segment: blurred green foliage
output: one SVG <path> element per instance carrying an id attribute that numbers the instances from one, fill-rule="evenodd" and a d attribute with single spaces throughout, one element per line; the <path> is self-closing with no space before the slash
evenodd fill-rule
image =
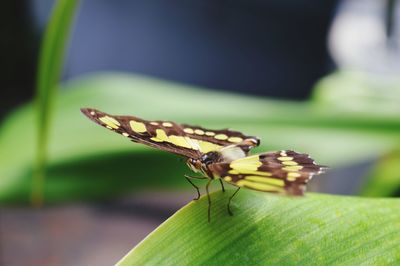
<path id="1" fill-rule="evenodd" d="M 400 149 L 398 150 L 394 150 L 379 158 L 377 162 L 372 170 L 366 178 L 366 181 L 364 185 L 361 189 L 361 195 L 366 196 L 382 197 L 383 196 L 400 196 Z"/>
<path id="2" fill-rule="evenodd" d="M 96 126 L 80 113 L 80 107 L 94 107 L 112 114 L 130 114 L 149 119 L 164 119 L 201 125 L 212 128 L 222 128 L 227 127 L 259 136 L 263 143 L 256 152 L 278 149 L 293 149 L 312 154 L 319 163 L 335 167 L 349 165 L 386 154 L 398 143 L 400 119 L 393 117 L 382 120 L 371 118 L 368 113 L 355 115 L 341 111 L 316 107 L 311 104 L 272 100 L 206 90 L 190 86 L 129 74 L 103 73 L 71 81 L 64 85 L 54 106 L 54 122 L 49 134 L 48 179 L 45 184 L 46 202 L 75 200 L 85 198 L 102 198 L 114 195 L 120 189 L 125 192 L 135 188 L 135 182 L 121 186 L 117 185 L 119 176 L 147 180 L 147 187 L 155 187 L 164 185 L 155 180 L 163 178 L 175 184 L 183 181 L 181 174 L 186 167 L 178 161 L 162 168 L 156 166 L 161 157 L 160 152 L 140 145 L 128 142 L 125 138 Z M 29 196 L 27 195 L 35 156 L 35 124 L 33 104 L 27 104 L 8 116 L 0 128 L 0 198 L 2 202 L 26 202 Z M 112 157 L 116 156 L 121 163 L 116 167 L 110 165 L 118 175 L 107 176 L 104 172 L 104 160 L 95 160 L 104 156 L 115 161 Z M 79 169 L 87 168 L 89 164 L 92 168 L 88 177 L 82 174 Z M 91 193 L 81 193 L 90 185 Z M 151 153 L 158 160 L 147 160 Z M 57 194 L 50 189 L 58 187 Z M 157 168 L 150 172 L 145 172 L 150 168 Z M 180 169 L 176 173 L 170 169 Z M 138 159 L 131 161 L 132 156 Z"/>
<path id="3" fill-rule="evenodd" d="M 0 203 L 27 203 L 32 190 L 31 183 L 32 176 L 36 176 L 35 193 L 38 199 L 43 192 L 47 203 L 87 199 L 105 198 L 145 187 L 152 188 L 159 186 L 179 186 L 184 180 L 181 176 L 185 167 L 171 156 L 140 145 L 129 145 L 123 137 L 105 132 L 83 117 L 78 110 L 82 107 L 94 107 L 113 114 L 130 114 L 149 119 L 164 119 L 200 125 L 217 129 L 227 127 L 259 136 L 263 141 L 258 151 L 281 149 L 293 149 L 311 154 L 318 162 L 332 167 L 349 165 L 382 156 L 398 145 L 400 122 L 400 116 L 395 112 L 391 112 L 398 96 L 396 86 L 386 86 L 384 91 L 394 96 L 381 96 L 374 86 L 371 91 L 368 79 L 363 75 L 345 72 L 339 72 L 324 79 L 316 85 L 314 102 L 295 102 L 272 100 L 207 90 L 190 86 L 134 75 L 115 73 L 101 73 L 64 83 L 56 101 L 55 95 L 61 70 L 67 37 L 77 2 L 60 0 L 56 4 L 44 38 L 39 62 L 38 87 L 36 101 L 37 107 L 29 103 L 10 114 L 0 127 Z M 49 177 L 43 185 L 41 181 L 46 171 Z M 369 180 L 376 180 L 380 181 L 373 175 Z M 386 106 L 386 102 L 393 103 Z"/>
<path id="4" fill-rule="evenodd" d="M 365 74 L 342 71 L 325 78 L 317 84 L 313 102 L 305 103 L 272 100 L 212 91 L 155 79 L 127 74 L 105 73 L 82 78 L 65 84 L 56 103 L 54 95 L 61 69 L 63 52 L 77 1 L 58 1 L 44 39 L 39 68 L 37 103 L 39 108 L 39 120 L 35 119 L 33 103 L 27 104 L 9 115 L 0 127 L 0 198 L 2 202 L 26 202 L 31 189 L 29 185 L 33 170 L 44 166 L 46 152 L 48 148 L 47 170 L 50 174 L 44 189 L 49 202 L 105 197 L 138 188 L 133 180 L 130 185 L 121 185 L 127 180 L 109 176 L 97 158 L 106 156 L 115 165 L 119 163 L 114 172 L 120 175 L 147 180 L 147 187 L 161 185 L 154 176 L 165 175 L 171 169 L 183 170 L 179 163 L 166 164 L 156 172 L 148 173 L 147 169 L 163 160 L 157 151 L 138 145 L 128 145 L 122 137 L 112 136 L 89 123 L 78 111 L 80 107 L 91 106 L 115 114 L 131 114 L 150 119 L 167 119 L 217 128 L 228 127 L 259 136 L 263 142 L 259 151 L 290 148 L 312 154 L 319 162 L 333 167 L 349 165 L 369 159 L 378 158 L 387 154 L 399 145 L 400 118 L 398 110 L 399 80 L 389 81 L 383 77 L 372 79 Z M 378 183 L 389 179 L 380 177 L 382 172 L 381 167 L 370 176 L 370 186 L 379 187 Z M 164 178 L 174 184 L 182 183 L 176 180 L 177 173 Z M 387 169 L 395 169 L 396 159 L 384 164 Z M 379 195 L 388 195 L 397 189 L 393 188 L 386 193 L 381 189 Z M 132 156 L 136 158 L 134 171 L 130 160 Z M 367 185 L 363 193 L 368 196 L 371 189 Z M 88 178 L 86 170 L 90 166 L 94 167 Z M 149 155 L 158 160 L 141 160 Z M 398 179 L 397 174 L 391 174 L 393 181 Z M 51 117 L 55 123 L 49 128 Z M 89 186 L 92 193 L 84 193 Z M 49 115 L 54 109 L 54 115 Z"/>
<path id="5" fill-rule="evenodd" d="M 314 92 L 314 101 L 316 105 L 324 106 L 326 108 L 331 108 L 355 114 L 362 114 L 373 119 L 378 119 L 384 121 L 391 119 L 399 119 L 400 113 L 400 77 L 382 73 L 372 73 L 357 71 L 349 71 L 340 70 L 320 80 L 316 85 Z"/>
<path id="6" fill-rule="evenodd" d="M 325 108 L 329 108 L 352 114 L 361 114 L 367 118 L 380 120 L 383 122 L 393 119 L 398 120 L 400 116 L 400 77 L 388 74 L 372 73 L 368 73 L 357 71 L 339 71 L 321 80 L 316 86 L 314 96 L 314 104 Z M 400 129 L 397 125 L 392 128 L 396 139 L 391 148 L 383 154 L 377 153 L 377 160 L 375 165 L 366 178 L 366 182 L 360 189 L 360 194 L 364 196 L 372 196 L 376 197 L 391 196 L 398 196 L 400 189 L 400 158 L 399 154 L 400 146 Z M 376 125 L 373 130 L 378 131 L 383 129 L 383 125 Z"/>

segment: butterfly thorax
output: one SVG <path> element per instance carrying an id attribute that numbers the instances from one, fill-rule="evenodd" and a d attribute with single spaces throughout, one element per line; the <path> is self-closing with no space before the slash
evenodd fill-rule
<path id="1" fill-rule="evenodd" d="M 232 161 L 240 158 L 244 158 L 247 154 L 247 152 L 243 150 L 240 146 L 236 145 L 232 145 L 223 148 L 217 151 L 211 151 L 202 155 L 199 159 L 193 158 L 189 158 L 186 162 L 190 169 L 197 173 L 201 173 L 207 177 L 211 179 L 219 178 L 220 177 L 214 174 L 216 173 L 213 169 L 218 166 L 218 164 L 224 163 L 228 163 Z"/>

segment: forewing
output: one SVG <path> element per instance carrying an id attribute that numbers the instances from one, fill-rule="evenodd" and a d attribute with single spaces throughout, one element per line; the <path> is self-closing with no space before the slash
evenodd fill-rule
<path id="1" fill-rule="evenodd" d="M 229 163 L 218 163 L 210 166 L 212 172 L 221 177 L 223 180 L 239 187 L 245 187 L 251 189 L 269 192 L 282 193 L 290 195 L 303 195 L 307 183 L 314 175 L 322 173 L 325 167 L 316 164 L 308 155 L 287 150 L 287 151 L 270 152 L 251 156 L 235 160 Z"/>
<path id="2" fill-rule="evenodd" d="M 202 154 L 212 151 L 218 150 L 229 145 L 237 145 L 247 154 L 250 148 L 259 145 L 259 140 L 255 137 L 247 136 L 237 131 L 225 130 L 212 130 L 190 125 L 176 123 L 168 121 L 149 121 L 133 116 L 115 116 L 90 108 L 85 108 L 81 111 L 96 123 L 125 136 L 136 142 L 178 154 L 193 158 L 200 158 Z"/>
<path id="3" fill-rule="evenodd" d="M 161 121 L 149 121 L 133 116 L 115 116 L 90 108 L 80 109 L 85 115 L 98 124 L 122 135 L 130 139 L 135 142 L 141 143 L 151 147 L 192 158 L 200 158 L 201 154 L 200 142 L 193 140 L 185 134 L 182 128 L 177 124 L 173 122 Z M 213 146 L 209 145 L 209 148 L 218 149 L 222 147 L 218 145 Z"/>

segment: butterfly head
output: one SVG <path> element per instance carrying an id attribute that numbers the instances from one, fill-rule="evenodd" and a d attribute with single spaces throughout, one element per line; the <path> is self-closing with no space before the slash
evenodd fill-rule
<path id="1" fill-rule="evenodd" d="M 211 151 L 209 152 L 204 154 L 198 159 L 193 158 L 189 158 L 186 162 L 186 163 L 189 167 L 189 168 L 195 172 L 200 172 L 206 173 L 208 170 L 207 166 L 210 164 L 220 161 L 221 157 L 221 153 L 220 153 L 216 151 Z"/>
<path id="2" fill-rule="evenodd" d="M 202 168 L 202 164 L 200 160 L 192 158 L 188 158 L 186 162 L 187 165 L 192 171 L 196 172 L 200 172 Z"/>

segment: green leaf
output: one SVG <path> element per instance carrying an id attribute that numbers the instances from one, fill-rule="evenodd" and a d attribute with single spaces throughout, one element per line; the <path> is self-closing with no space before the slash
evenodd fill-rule
<path id="1" fill-rule="evenodd" d="M 41 205 L 43 200 L 43 184 L 45 176 L 45 169 L 47 157 L 48 136 L 50 128 L 53 111 L 53 107 L 55 99 L 55 95 L 58 85 L 63 65 L 64 53 L 68 37 L 71 24 L 75 10 L 78 1 L 74 0 L 58 0 L 55 4 L 51 17 L 46 29 L 42 43 L 39 59 L 36 96 L 37 112 L 37 142 L 35 166 L 35 170 L 33 174 L 32 201 L 34 205 Z"/>
<path id="2" fill-rule="evenodd" d="M 149 235 L 120 261 L 117 265 L 121 266 L 136 265 L 365 265 L 394 265 L 400 260 L 400 199 L 373 199 L 312 194 L 299 198 L 278 196 L 259 192 L 241 191 L 234 201 L 234 216 L 230 217 L 225 209 L 228 197 L 232 190 L 224 194 L 220 192 L 212 194 L 212 223 L 207 223 L 207 200 L 204 196 L 197 202 L 191 202 L 176 213 Z"/>
<path id="3" fill-rule="evenodd" d="M 125 193 L 137 189 L 136 179 L 141 180 L 142 188 L 167 187 L 183 184 L 184 180 L 181 175 L 187 168 L 174 157 L 168 157 L 169 163 L 148 171 L 150 165 L 157 165 L 158 161 L 168 155 L 142 145 L 131 143 L 121 136 L 97 126 L 82 115 L 79 109 L 83 107 L 94 107 L 113 114 L 130 114 L 149 119 L 164 119 L 201 125 L 212 128 L 222 128 L 227 127 L 259 136 L 262 140 L 262 146 L 253 152 L 281 149 L 293 149 L 311 154 L 319 163 L 333 167 L 347 165 L 376 157 L 387 152 L 398 142 L 398 132 L 400 121 L 393 118 L 386 120 L 370 119 L 348 115 L 336 116 L 334 112 L 315 110 L 306 103 L 287 102 L 206 90 L 191 86 L 134 75 L 111 73 L 104 73 L 81 78 L 64 84 L 54 108 L 54 121 L 49 135 L 48 178 L 44 186 L 46 201 L 53 202 L 82 199 L 111 197 L 119 193 Z M 33 104 L 28 104 L 12 113 L 0 126 L 0 202 L 26 202 L 29 198 L 29 188 L 35 157 L 35 144 L 36 136 Z M 108 171 L 105 170 L 105 155 L 110 162 Z M 92 193 L 82 193 L 89 187 Z M 121 185 L 129 179 L 126 186 Z"/>

